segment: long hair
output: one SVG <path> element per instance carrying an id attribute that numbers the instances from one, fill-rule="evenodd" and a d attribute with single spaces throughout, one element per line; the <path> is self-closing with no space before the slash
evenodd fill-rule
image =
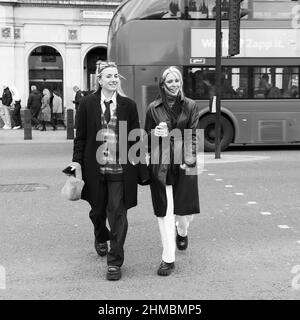
<path id="1" fill-rule="evenodd" d="M 169 66 L 171 67 L 166 68 L 162 73 L 159 80 L 159 90 L 160 96 L 163 102 L 166 103 L 167 101 L 167 94 L 164 87 L 166 78 L 170 74 L 172 74 L 177 77 L 180 81 L 180 87 L 179 92 L 177 98 L 184 98 L 183 87 L 183 80 L 182 75 L 180 71 L 177 67 L 173 66 Z"/>

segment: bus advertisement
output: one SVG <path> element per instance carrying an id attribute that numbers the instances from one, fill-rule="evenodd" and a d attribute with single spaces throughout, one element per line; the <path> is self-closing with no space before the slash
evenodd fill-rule
<path id="1" fill-rule="evenodd" d="M 300 5 L 293 1 L 275 1 L 250 0 L 242 2 L 242 7 L 248 10 L 248 14 L 241 19 L 240 46 L 240 54 L 234 57 L 228 57 L 228 10 L 229 0 L 222 0 L 222 30 L 223 34 L 222 49 L 221 126 L 221 150 L 225 150 L 230 144 L 284 144 L 300 142 L 300 101 L 299 88 L 300 66 Z M 129 0 L 122 3 L 116 11 L 111 21 L 108 36 L 108 59 L 117 63 L 121 74 L 126 79 L 122 81 L 122 91 L 137 102 L 140 120 L 143 125 L 147 106 L 157 97 L 159 76 L 163 68 L 172 65 L 177 66 L 182 72 L 184 79 L 184 91 L 187 97 L 194 99 L 199 107 L 199 128 L 204 129 L 204 146 L 206 151 L 215 151 L 215 115 L 211 112 L 210 101 L 214 94 L 215 82 L 215 0 Z"/>

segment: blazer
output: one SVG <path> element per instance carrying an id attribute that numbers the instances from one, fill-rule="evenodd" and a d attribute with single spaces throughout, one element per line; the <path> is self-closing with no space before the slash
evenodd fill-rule
<path id="1" fill-rule="evenodd" d="M 97 206 L 106 200 L 102 198 L 99 190 L 100 172 L 100 166 L 96 158 L 97 150 L 103 142 L 96 140 L 97 133 L 102 129 L 101 120 L 101 115 L 102 111 L 100 103 L 101 97 L 101 87 L 96 92 L 81 99 L 78 116 L 78 121 L 73 150 L 73 157 L 72 161 L 80 163 L 82 168 L 82 176 L 85 183 L 84 187 L 82 191 L 81 198 L 89 202 L 91 206 Z M 144 181 L 149 178 L 147 167 L 139 163 L 136 164 L 129 162 L 127 157 L 126 164 L 122 164 L 123 170 L 124 196 L 126 210 L 137 205 L 137 186 L 139 179 Z M 130 148 L 137 141 L 128 141 L 129 132 L 134 129 L 139 129 L 140 127 L 136 103 L 127 97 L 117 94 L 117 107 L 116 111 L 117 117 L 117 125 L 116 130 L 119 130 L 120 121 L 125 121 L 127 124 L 127 136 L 119 136 L 121 144 L 127 143 L 127 155 Z"/>

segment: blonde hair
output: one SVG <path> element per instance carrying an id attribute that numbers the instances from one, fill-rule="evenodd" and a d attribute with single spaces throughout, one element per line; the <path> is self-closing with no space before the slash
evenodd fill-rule
<path id="1" fill-rule="evenodd" d="M 50 99 L 50 94 L 51 96 L 49 89 L 45 88 L 43 90 L 43 95 L 45 95 L 49 97 Z"/>
<path id="2" fill-rule="evenodd" d="M 118 71 L 118 67 L 115 62 L 106 62 L 102 61 L 98 66 L 97 64 L 96 74 L 97 78 L 99 78 L 100 79 L 104 70 L 111 67 L 112 68 L 116 68 Z M 117 89 L 117 93 L 123 96 L 127 96 L 126 95 L 123 90 L 121 86 L 121 78 L 126 80 L 125 77 L 124 77 L 118 73 L 119 77 L 119 83 Z M 101 88 L 100 84 L 99 85 Z"/>
<path id="3" fill-rule="evenodd" d="M 180 81 L 180 87 L 179 92 L 182 98 L 184 97 L 183 88 L 183 80 L 182 75 L 180 71 L 177 67 L 173 66 L 170 66 L 163 71 L 159 80 L 159 86 L 160 94 L 162 99 L 165 100 L 166 96 L 166 93 L 164 87 L 165 81 L 168 75 L 171 74 L 172 74 L 177 77 Z"/>

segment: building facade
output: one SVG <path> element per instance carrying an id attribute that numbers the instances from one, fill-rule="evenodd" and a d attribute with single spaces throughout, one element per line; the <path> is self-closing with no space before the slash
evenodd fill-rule
<path id="1" fill-rule="evenodd" d="M 114 11 L 121 1 L 89 0 L 82 1 L 68 0 L 16 0 L 8 1 L 0 0 L 0 84 L 6 83 L 16 86 L 21 96 L 22 108 L 25 108 L 31 84 L 36 84 L 40 91 L 46 88 L 59 91 L 63 98 L 65 108 L 73 107 L 72 101 L 74 97 L 73 86 L 77 85 L 83 90 L 93 90 L 95 85 L 95 72 L 97 60 L 106 60 L 107 50 L 107 34 L 110 21 Z"/>

